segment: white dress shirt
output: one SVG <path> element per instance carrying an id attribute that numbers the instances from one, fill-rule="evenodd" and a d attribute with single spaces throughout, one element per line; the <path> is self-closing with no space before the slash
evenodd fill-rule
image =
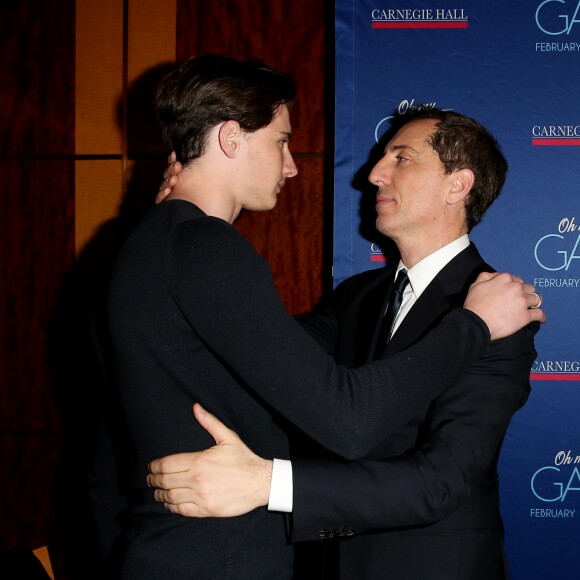
<path id="1" fill-rule="evenodd" d="M 395 333 L 412 306 L 435 277 L 452 259 L 469 246 L 469 239 L 467 233 L 426 257 L 411 268 L 407 268 L 401 260 L 398 265 L 395 277 L 402 268 L 407 269 L 409 283 L 404 290 L 402 302 L 394 322 L 391 336 Z M 292 467 L 290 460 L 274 459 L 268 507 L 270 511 L 291 512 L 293 508 L 293 490 Z"/>

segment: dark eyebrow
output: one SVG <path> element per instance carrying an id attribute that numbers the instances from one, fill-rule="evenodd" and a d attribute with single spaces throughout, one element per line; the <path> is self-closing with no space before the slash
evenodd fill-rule
<path id="1" fill-rule="evenodd" d="M 420 152 L 412 147 L 409 146 L 404 144 L 399 144 L 401 145 L 396 145 L 388 146 L 386 150 L 395 151 L 408 150 L 413 153 L 420 156 Z"/>

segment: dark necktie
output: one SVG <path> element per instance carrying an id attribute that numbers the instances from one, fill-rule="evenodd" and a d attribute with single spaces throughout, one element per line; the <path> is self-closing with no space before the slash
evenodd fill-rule
<path id="1" fill-rule="evenodd" d="M 381 356 L 385 346 L 388 343 L 394 322 L 402 301 L 404 291 L 409 281 L 408 275 L 406 269 L 401 269 L 398 274 L 392 288 L 390 299 L 380 332 L 377 347 L 377 356 Z"/>

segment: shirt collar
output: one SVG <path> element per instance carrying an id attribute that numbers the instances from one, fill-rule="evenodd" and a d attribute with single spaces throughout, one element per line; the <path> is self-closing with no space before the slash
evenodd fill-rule
<path id="1" fill-rule="evenodd" d="M 440 271 L 455 257 L 462 251 L 468 247 L 470 243 L 468 235 L 465 234 L 424 258 L 411 268 L 407 268 L 402 261 L 399 261 L 395 277 L 402 268 L 407 269 L 409 280 L 409 284 L 417 299 Z"/>

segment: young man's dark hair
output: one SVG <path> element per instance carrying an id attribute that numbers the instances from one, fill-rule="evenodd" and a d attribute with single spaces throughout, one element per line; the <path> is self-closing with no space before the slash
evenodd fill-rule
<path id="1" fill-rule="evenodd" d="M 185 164 L 204 155 L 208 132 L 215 126 L 229 120 L 237 121 L 245 132 L 252 133 L 270 124 L 279 107 L 284 104 L 291 105 L 296 98 L 296 85 L 289 75 L 268 67 L 261 61 L 241 61 L 221 55 L 205 54 L 189 59 L 163 79 L 158 88 L 156 102 L 157 112 L 167 146 L 176 152 L 177 160 Z"/>

